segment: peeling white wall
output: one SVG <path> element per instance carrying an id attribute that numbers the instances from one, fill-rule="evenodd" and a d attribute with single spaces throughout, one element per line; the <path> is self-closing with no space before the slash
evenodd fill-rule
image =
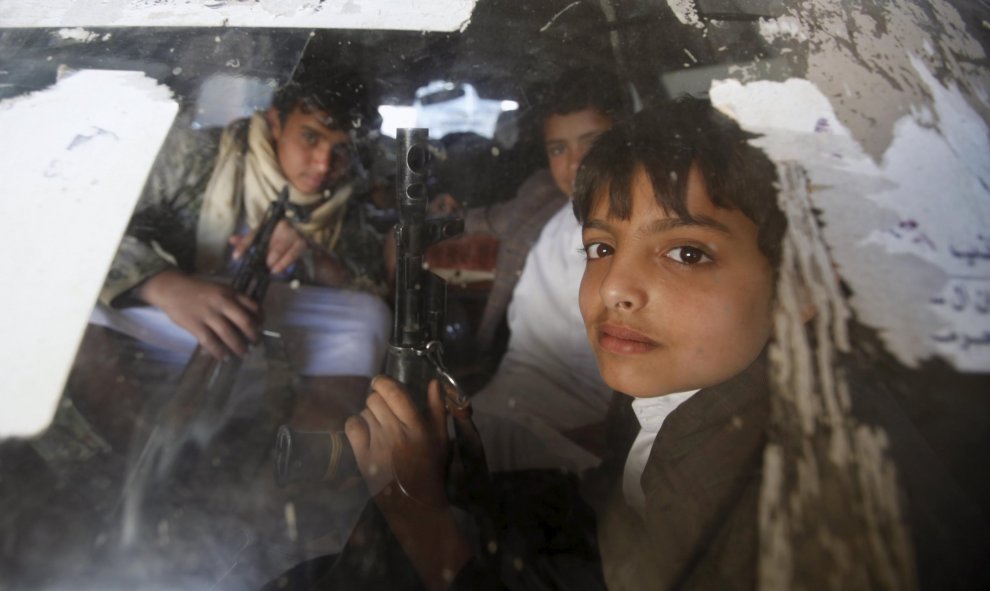
<path id="1" fill-rule="evenodd" d="M 894 140 L 877 165 L 838 119 L 827 97 L 810 81 L 740 83 L 733 80 L 714 84 L 710 92 L 714 105 L 733 116 L 745 128 L 765 135 L 755 141 L 774 161 L 796 161 L 808 172 L 815 206 L 822 211 L 823 231 L 840 274 L 853 288 L 852 305 L 864 322 L 880 329 L 889 348 L 908 366 L 939 352 L 961 369 L 976 371 L 990 369 L 990 147 L 987 126 L 960 98 L 958 90 L 946 88 L 928 76 L 936 99 L 933 111 L 921 110 L 903 117 L 895 127 Z"/>
<path id="2" fill-rule="evenodd" d="M 798 161 L 809 173 L 815 206 L 820 208 L 823 232 L 840 275 L 854 291 L 850 303 L 861 321 L 878 329 L 890 351 L 909 367 L 938 354 L 962 370 L 990 372 L 990 137 L 985 119 L 990 111 L 990 73 L 972 63 L 986 58 L 980 45 L 968 34 L 958 13 L 947 3 L 898 0 L 876 7 L 872 15 L 825 0 L 794 2 L 791 15 L 761 22 L 760 33 L 769 44 L 798 44 L 807 66 L 806 78 L 782 83 L 727 80 L 712 85 L 711 96 L 716 105 L 735 116 L 744 128 L 767 134 L 759 143 L 775 161 Z"/>
<path id="3" fill-rule="evenodd" d="M 0 27 L 44 27 L 195 26 L 274 27 L 451 31 L 463 29 L 469 22 L 476 0 L 404 0 L 400 2 L 385 0 L 265 0 L 247 2 L 236 0 L 214 0 L 207 2 L 191 2 L 184 0 L 49 0 L 45 2 L 24 2 L 20 0 L 0 0 Z"/>
<path id="4" fill-rule="evenodd" d="M 0 437 L 32 435 L 47 427 L 55 411 L 85 325 L 151 165 L 179 107 L 168 89 L 139 72 L 79 71 L 44 91 L 0 102 L 0 177 L 5 181 L 0 206 L 0 276 L 0 323 L 4 332 L 0 347 L 4 370 L 0 396 Z"/>

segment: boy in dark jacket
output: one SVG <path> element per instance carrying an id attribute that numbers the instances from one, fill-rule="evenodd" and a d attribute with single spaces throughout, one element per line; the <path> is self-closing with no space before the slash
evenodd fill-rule
<path id="1" fill-rule="evenodd" d="M 582 225 L 587 264 L 580 289 L 581 312 L 601 374 L 608 385 L 623 395 L 612 409 L 617 442 L 600 474 L 606 492 L 589 496 L 596 506 L 602 569 L 608 589 L 754 589 L 760 585 L 761 548 L 786 542 L 761 526 L 761 501 L 768 437 L 773 432 L 765 350 L 773 336 L 786 218 L 777 206 L 774 167 L 733 121 L 702 100 L 685 99 L 647 109 L 602 136 L 585 159 L 576 184 L 574 210 Z M 542 562 L 502 556 L 500 572 L 480 575 L 485 552 L 500 552 L 501 544 L 469 544 L 449 505 L 442 485 L 446 431 L 444 406 L 434 385 L 427 419 L 415 410 L 402 387 L 386 377 L 374 379 L 365 411 L 349 420 L 346 431 L 380 511 L 428 589 L 465 588 L 495 581 L 508 587 L 541 579 L 547 588 L 561 587 Z M 979 581 L 973 558 L 985 544 L 985 520 L 975 511 L 970 525 L 955 518 L 965 511 L 945 505 L 951 483 L 923 453 L 924 447 L 894 405 L 881 404 L 882 391 L 863 379 L 854 397 L 889 435 L 899 490 L 905 497 L 898 523 L 910 534 L 918 586 L 935 588 Z M 862 531 L 840 531 L 841 540 L 807 539 L 825 557 L 834 544 L 860 539 Z M 816 314 L 813 304 L 800 302 L 790 308 L 802 323 Z M 845 517 L 833 508 L 808 520 Z M 859 515 L 846 521 L 864 528 L 871 525 Z M 550 548 L 532 552 L 529 556 L 548 556 Z"/>

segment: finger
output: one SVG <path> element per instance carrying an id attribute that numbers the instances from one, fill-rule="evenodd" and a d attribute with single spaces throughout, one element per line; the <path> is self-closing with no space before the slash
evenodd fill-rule
<path id="1" fill-rule="evenodd" d="M 383 430 L 382 425 L 369 408 L 366 408 L 361 411 L 358 416 L 363 420 L 368 428 L 370 438 L 374 438 L 375 433 L 381 433 Z"/>
<path id="2" fill-rule="evenodd" d="M 245 340 L 252 343 L 257 342 L 260 336 L 259 323 L 256 314 L 252 311 L 241 306 L 242 301 L 242 297 L 236 297 L 225 301 L 219 311 L 225 321 L 224 326 L 232 326 L 241 334 L 236 335 L 238 340 L 242 341 Z M 220 334 L 226 343 L 225 333 Z"/>
<path id="3" fill-rule="evenodd" d="M 229 350 L 223 344 L 220 339 L 216 337 L 212 331 L 204 324 L 199 327 L 194 333 L 200 346 L 207 350 L 216 360 L 223 361 L 229 357 Z"/>
<path id="4" fill-rule="evenodd" d="M 306 242 L 299 240 L 286 249 L 274 264 L 270 265 L 271 272 L 275 274 L 282 273 L 298 260 L 306 247 Z"/>
<path id="5" fill-rule="evenodd" d="M 240 259 L 253 241 L 255 232 L 253 230 L 244 235 L 233 235 L 229 238 L 229 242 L 233 247 L 232 258 L 236 260 Z"/>
<path id="6" fill-rule="evenodd" d="M 256 339 L 252 342 L 257 342 L 257 338 L 260 337 L 260 327 L 263 325 L 265 316 L 264 310 L 259 303 L 248 296 L 240 293 L 236 293 L 235 298 L 237 302 L 250 313 L 252 324 L 255 328 Z"/>
<path id="7" fill-rule="evenodd" d="M 247 295 L 239 293 L 235 293 L 235 299 L 240 306 L 244 308 L 257 318 L 262 310 L 259 303 Z"/>
<path id="8" fill-rule="evenodd" d="M 371 386 L 373 390 L 379 393 L 397 419 L 407 426 L 416 426 L 421 420 L 419 412 L 414 405 L 406 389 L 396 381 L 386 376 L 376 376 L 373 380 Z"/>
<path id="9" fill-rule="evenodd" d="M 273 272 L 276 272 L 275 267 L 278 262 L 298 238 L 298 234 L 287 221 L 281 219 L 276 226 L 270 240 L 265 262 L 266 266 Z"/>
<path id="10" fill-rule="evenodd" d="M 382 430 L 383 434 L 387 433 L 391 439 L 395 439 L 401 437 L 403 426 L 391 409 L 379 393 L 373 392 L 368 398 L 366 404 L 366 411 L 372 415 Z"/>
<path id="11" fill-rule="evenodd" d="M 370 431 L 368 425 L 361 415 L 355 415 L 348 418 L 344 426 L 345 434 L 354 452 L 357 461 L 361 464 L 367 455 L 370 444 Z"/>
<path id="12" fill-rule="evenodd" d="M 241 331 L 222 314 L 215 314 L 208 317 L 205 321 L 206 325 L 228 350 L 239 357 L 244 357 L 247 352 L 247 347 Z"/>
<path id="13" fill-rule="evenodd" d="M 351 446 L 360 472 L 369 488 L 379 488 L 373 484 L 379 469 L 376 465 L 375 455 L 372 449 L 372 429 L 366 420 L 364 413 L 350 417 L 346 422 L 344 429 Z"/>
<path id="14" fill-rule="evenodd" d="M 428 390 L 428 402 L 429 414 L 431 421 L 431 426 L 438 441 L 442 444 L 446 442 L 448 438 L 447 428 L 446 407 L 444 397 L 441 393 L 440 383 L 438 379 L 434 379 L 429 383 Z"/>

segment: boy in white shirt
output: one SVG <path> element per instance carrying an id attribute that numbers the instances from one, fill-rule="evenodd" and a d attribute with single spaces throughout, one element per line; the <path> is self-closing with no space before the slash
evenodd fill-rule
<path id="1" fill-rule="evenodd" d="M 590 69 L 573 69 L 563 73 L 543 99 L 542 134 L 549 170 L 536 171 L 522 186 L 516 198 L 487 210 L 471 210 L 466 216 L 466 231 L 494 233 L 500 240 L 495 284 L 479 329 L 479 340 L 483 349 L 491 344 L 497 323 L 505 315 L 509 336 L 504 355 L 490 381 L 472 398 L 492 470 L 532 468 L 565 468 L 578 472 L 598 464 L 600 450 L 588 450 L 595 444 L 585 431 L 603 422 L 612 390 L 600 379 L 584 332 L 577 300 L 577 290 L 584 267 L 579 226 L 573 215 L 570 200 L 579 164 L 594 142 L 622 116 L 621 85 L 613 75 Z M 521 447 L 531 447 L 539 443 L 541 453 L 519 453 Z"/>

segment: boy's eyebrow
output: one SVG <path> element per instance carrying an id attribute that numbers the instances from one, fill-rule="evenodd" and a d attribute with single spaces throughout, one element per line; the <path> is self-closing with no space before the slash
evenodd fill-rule
<path id="1" fill-rule="evenodd" d="M 594 229 L 601 230 L 607 232 L 612 232 L 612 226 L 605 221 L 600 219 L 590 219 L 584 222 L 582 226 L 582 230 L 587 230 Z"/>
<path id="2" fill-rule="evenodd" d="M 644 227 L 644 230 L 649 233 L 660 233 L 682 227 L 700 227 L 709 228 L 725 234 L 731 234 L 730 230 L 727 226 L 708 216 L 696 216 L 691 219 L 677 218 L 667 218 L 655 220 Z"/>
<path id="3" fill-rule="evenodd" d="M 593 130 L 595 131 L 590 131 L 581 135 L 576 138 L 577 141 L 581 141 L 597 137 L 605 133 L 606 130 Z M 550 138 L 545 139 L 544 144 L 548 146 L 554 144 L 564 144 L 570 141 L 566 138 Z"/>
<path id="4" fill-rule="evenodd" d="M 335 131 L 335 129 L 324 125 L 323 124 L 315 125 L 309 122 L 303 122 L 302 127 L 316 134 L 325 140 L 330 137 L 331 132 Z M 346 140 L 342 140 L 335 143 L 346 143 Z"/>
<path id="5" fill-rule="evenodd" d="M 681 218 L 667 218 L 655 220 L 644 226 L 641 230 L 649 234 L 656 234 L 661 233 L 682 227 L 699 227 L 710 228 L 724 234 L 731 234 L 730 230 L 727 226 L 716 220 L 707 216 L 698 216 L 690 220 Z M 606 220 L 597 219 L 590 219 L 583 224 L 583 230 L 595 229 L 610 232 L 612 231 L 612 227 Z"/>
<path id="6" fill-rule="evenodd" d="M 314 124 L 308 121 L 304 121 L 301 125 L 303 128 L 312 132 L 321 134 L 326 132 L 329 128 L 321 123 L 319 124 Z"/>

